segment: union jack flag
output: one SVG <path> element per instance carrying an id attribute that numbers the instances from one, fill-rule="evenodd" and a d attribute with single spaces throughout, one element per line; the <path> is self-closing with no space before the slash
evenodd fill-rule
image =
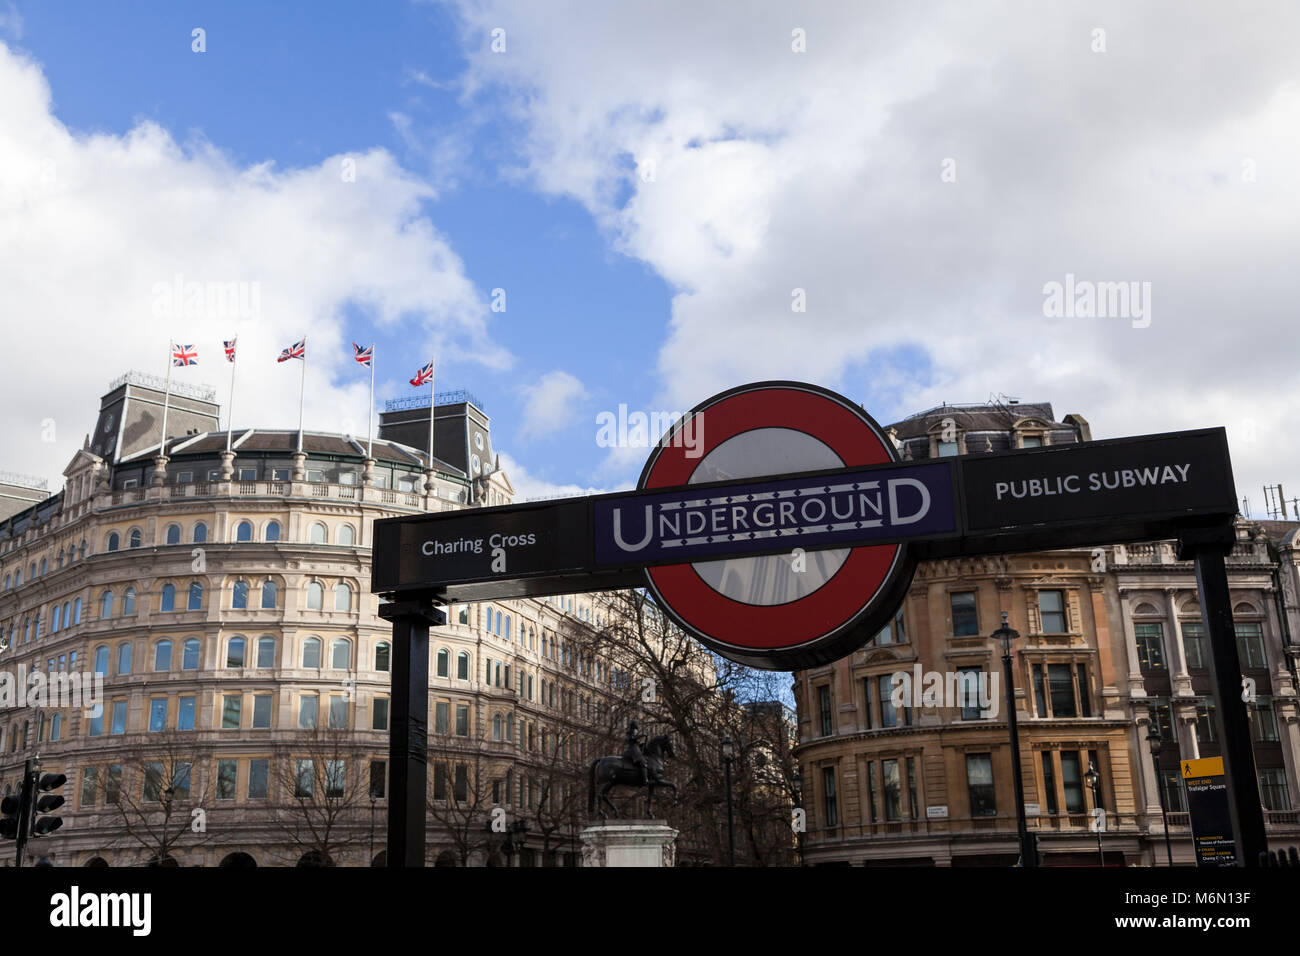
<path id="1" fill-rule="evenodd" d="M 236 339 L 232 339 L 223 341 L 224 348 L 226 357 L 228 361 L 233 363 L 235 361 L 236 345 Z"/>
<path id="2" fill-rule="evenodd" d="M 178 345 L 173 342 L 172 349 L 172 366 L 185 366 L 197 364 L 197 352 L 192 345 Z"/>
<path id="3" fill-rule="evenodd" d="M 364 348 L 354 342 L 355 358 L 358 363 L 369 366 L 372 361 L 373 345 Z"/>
<path id="4" fill-rule="evenodd" d="M 428 364 L 419 370 L 416 374 L 414 378 L 410 380 L 410 385 L 418 387 L 428 382 L 433 378 L 434 372 L 434 364 L 432 359 Z"/>
<path id="5" fill-rule="evenodd" d="M 282 362 L 296 358 L 305 360 L 305 337 L 298 342 L 283 350 L 277 360 L 277 362 Z"/>

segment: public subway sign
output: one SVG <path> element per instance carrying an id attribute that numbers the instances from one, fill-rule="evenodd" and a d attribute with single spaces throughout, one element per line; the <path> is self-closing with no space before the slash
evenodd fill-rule
<path id="1" fill-rule="evenodd" d="M 391 598 L 417 596 L 457 602 L 646 586 L 675 622 L 719 654 L 756 666 L 787 670 L 835 660 L 867 642 L 896 613 L 918 560 L 1169 538 L 1191 524 L 1230 520 L 1237 510 L 1225 432 L 1213 429 L 921 461 L 901 461 L 891 440 L 860 407 L 829 391 L 803 383 L 771 382 L 734 389 L 714 397 L 684 415 L 695 439 L 689 446 L 670 429 L 653 450 L 635 490 L 616 494 L 386 519 L 375 522 L 372 590 Z"/>

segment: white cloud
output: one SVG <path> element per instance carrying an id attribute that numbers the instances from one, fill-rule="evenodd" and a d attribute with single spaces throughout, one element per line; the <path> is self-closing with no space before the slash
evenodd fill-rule
<path id="1" fill-rule="evenodd" d="M 524 399 L 520 427 L 521 435 L 530 438 L 543 437 L 559 431 L 572 424 L 577 414 L 577 404 L 587 396 L 587 391 L 579 380 L 570 373 L 560 370 L 554 370 L 542 375 L 534 384 L 521 387 Z"/>
<path id="2" fill-rule="evenodd" d="M 1084 414 L 1100 437 L 1218 424 L 1228 425 L 1239 487 L 1256 498 L 1260 483 L 1298 480 L 1300 451 L 1287 424 L 1298 417 L 1294 308 L 1300 180 L 1292 173 L 1300 145 L 1300 67 L 1290 40 L 1300 25 L 1300 8 L 1267 3 L 1248 19 L 1216 3 L 907 5 L 700 4 L 687 0 L 649 5 L 532 4 L 516 0 L 462 0 L 468 97 L 508 95 L 507 107 L 522 118 L 521 164 L 538 188 L 582 201 L 621 251 L 645 261 L 673 285 L 676 294 L 657 364 L 661 405 L 686 408 L 724 387 L 762 378 L 801 378 L 839 387 L 882 416 L 1005 392 Z M 1048 319 L 1043 316 L 1043 285 L 1068 274 L 1099 281 L 1148 280 L 1153 286 L 1152 325 L 1140 330 L 1124 319 Z M 926 378 L 885 392 L 863 368 L 881 349 L 919 347 L 929 365 Z M 490 30 L 505 28 L 509 52 L 490 52 Z M 806 30 L 807 53 L 791 52 L 791 30 Z M 794 288 L 806 290 L 807 313 L 790 311 Z M 940 180 L 947 158 L 956 160 L 957 182 Z M 1092 52 L 1096 27 L 1106 29 L 1106 52 Z M 1258 438 L 1244 439 L 1249 418 Z"/>
<path id="3" fill-rule="evenodd" d="M 536 476 L 508 454 L 501 452 L 499 456 L 501 461 L 501 467 L 510 481 L 516 492 L 516 501 L 520 502 L 530 498 L 572 497 L 606 493 L 610 491 L 623 490 L 631 485 L 609 488 L 599 488 L 572 483 L 554 482 Z"/>
<path id="4" fill-rule="evenodd" d="M 143 121 L 124 135 L 82 134 L 66 129 L 52 113 L 50 90 L 39 66 L 0 43 L 0 87 L 6 94 L 0 118 L 0 313 L 13 348 L 27 358 L 8 363 L 3 383 L 7 414 L 0 425 L 9 467 L 51 477 L 51 487 L 91 426 L 106 383 L 131 367 L 162 375 L 169 337 L 199 347 L 200 366 L 176 372 L 178 381 L 214 384 L 225 406 L 229 381 L 219 342 L 238 333 L 241 348 L 235 426 L 297 427 L 299 366 L 273 362 L 280 349 L 308 335 L 306 424 L 309 429 L 366 431 L 367 381 L 352 361 L 343 311 L 354 306 L 378 326 L 400 332 L 414 355 L 438 354 L 440 363 L 476 362 L 507 369 L 514 358 L 486 335 L 487 302 L 466 277 L 460 258 L 420 209 L 432 190 L 381 150 L 331 157 L 314 167 L 280 170 L 270 164 L 242 167 L 203 140 L 180 145 L 158 125 Z M 179 276 L 186 282 L 242 282 L 259 291 L 258 315 L 154 315 L 154 288 Z M 381 377 L 413 371 L 380 358 Z M 54 420 L 56 442 L 42 442 L 42 421 Z M 344 174 L 346 161 L 355 162 L 355 182 Z"/>

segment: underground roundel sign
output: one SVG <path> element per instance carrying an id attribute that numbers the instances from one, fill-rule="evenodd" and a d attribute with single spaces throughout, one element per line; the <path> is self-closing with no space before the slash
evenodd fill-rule
<path id="1" fill-rule="evenodd" d="M 703 514 L 726 522 L 728 535 L 789 537 L 789 552 L 650 566 L 645 571 L 648 586 L 671 618 L 709 647 L 731 659 L 767 669 L 790 669 L 827 663 L 866 643 L 874 632 L 890 620 L 909 584 L 914 569 L 905 542 L 814 550 L 801 548 L 801 537 L 852 519 L 867 492 L 854 486 L 801 489 L 797 480 L 740 500 L 703 498 L 690 516 Z M 870 415 L 840 395 L 810 384 L 766 381 L 722 392 L 692 409 L 659 441 L 642 472 L 638 488 L 645 490 L 890 463 L 898 460 L 894 445 Z M 704 535 L 708 527 L 682 529 L 683 541 L 695 530 Z M 676 516 L 658 516 L 663 524 Z"/>

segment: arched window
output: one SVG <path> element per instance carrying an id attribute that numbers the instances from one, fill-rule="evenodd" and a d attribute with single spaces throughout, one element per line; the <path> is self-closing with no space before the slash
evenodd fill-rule
<path id="1" fill-rule="evenodd" d="M 496 714 L 493 718 L 493 741 L 500 741 L 502 738 L 502 728 L 503 730 L 502 718 L 500 714 Z"/>
<path id="2" fill-rule="evenodd" d="M 135 605 L 136 593 L 134 588 L 128 587 L 124 595 L 123 608 L 122 614 L 127 615 L 133 615 L 136 611 Z"/>
<path id="3" fill-rule="evenodd" d="M 444 648 L 438 650 L 436 660 L 436 676 L 444 678 L 449 677 L 449 667 L 450 655 L 448 650 Z"/>
<path id="4" fill-rule="evenodd" d="M 109 618 L 113 615 L 114 600 L 114 596 L 112 591 L 105 591 L 101 598 L 101 603 L 100 618 Z"/>
<path id="5" fill-rule="evenodd" d="M 116 674 L 120 676 L 128 675 L 131 673 L 132 653 L 132 645 L 129 641 L 120 645 L 118 649 L 117 664 Z"/>
<path id="6" fill-rule="evenodd" d="M 73 603 L 74 614 L 73 623 L 78 624 L 81 622 L 81 598 L 77 597 Z"/>
<path id="7" fill-rule="evenodd" d="M 50 738 L 51 741 L 58 741 L 61 734 L 61 719 L 62 715 L 56 712 L 53 716 L 51 725 Z"/>
<path id="8" fill-rule="evenodd" d="M 256 667 L 261 668 L 270 668 L 274 667 L 275 661 L 275 638 L 270 636 L 264 636 L 258 639 Z"/>
<path id="9" fill-rule="evenodd" d="M 106 550 L 110 552 L 117 551 L 120 546 L 120 539 L 118 533 L 114 531 L 115 532 L 110 532 L 106 540 Z"/>
<path id="10" fill-rule="evenodd" d="M 267 524 L 265 532 L 265 540 L 268 542 L 278 542 L 281 538 L 281 527 L 278 521 L 272 520 Z"/>
<path id="11" fill-rule="evenodd" d="M 168 583 L 162 587 L 160 598 L 160 610 L 164 612 L 170 612 L 175 610 L 175 585 Z"/>
<path id="12" fill-rule="evenodd" d="M 228 642 L 226 665 L 227 668 L 243 668 L 245 659 L 245 641 L 243 637 L 236 636 L 231 638 Z"/>
<path id="13" fill-rule="evenodd" d="M 47 559 L 43 557 L 40 563 L 40 575 L 43 576 L 47 573 Z"/>
<path id="14" fill-rule="evenodd" d="M 486 629 L 489 633 L 493 633 L 494 610 L 491 606 L 486 609 Z"/>
<path id="15" fill-rule="evenodd" d="M 70 627 L 74 624 L 71 612 L 71 605 L 69 602 L 65 602 L 63 606 L 63 625 L 65 629 Z"/>
<path id="16" fill-rule="evenodd" d="M 193 543 L 205 543 L 207 535 L 207 527 L 204 522 L 200 521 L 194 525 L 192 539 Z"/>
<path id="17" fill-rule="evenodd" d="M 134 549 L 139 548 L 142 543 L 142 535 L 140 529 L 132 529 L 129 534 L 129 548 Z"/>
<path id="18" fill-rule="evenodd" d="M 85 539 L 82 539 L 80 543 L 79 550 L 79 559 L 84 559 L 86 552 L 86 547 L 87 547 Z"/>
<path id="19" fill-rule="evenodd" d="M 183 657 L 182 666 L 183 670 L 197 670 L 199 666 L 201 644 L 199 638 L 189 638 L 184 641 L 183 648 Z"/>
<path id="20" fill-rule="evenodd" d="M 344 524 L 339 528 L 337 544 L 345 546 L 352 546 L 355 542 L 355 533 L 352 525 Z"/>
<path id="21" fill-rule="evenodd" d="M 248 542 L 252 541 L 253 529 L 252 523 L 246 520 L 241 522 L 237 525 L 236 532 L 236 542 Z"/>
<path id="22" fill-rule="evenodd" d="M 334 669 L 349 669 L 351 662 L 351 642 L 346 639 L 335 639 L 331 645 L 331 667 Z"/>
<path id="23" fill-rule="evenodd" d="M 56 554 L 56 567 L 61 569 L 63 566 L 65 557 L 62 548 Z M 69 553 L 71 553 L 71 549 L 69 549 Z"/>
<path id="24" fill-rule="evenodd" d="M 465 680 L 469 680 L 469 654 L 463 651 L 458 653 L 457 662 L 457 675 L 458 679 Z"/>
<path id="25" fill-rule="evenodd" d="M 350 611 L 351 607 L 351 588 L 345 583 L 340 582 L 334 589 L 334 609 L 337 611 Z"/>
<path id="26" fill-rule="evenodd" d="M 201 610 L 203 599 L 203 584 L 199 581 L 193 581 L 189 587 L 188 610 Z"/>
<path id="27" fill-rule="evenodd" d="M 98 674 L 102 676 L 107 676 L 109 659 L 109 648 L 105 645 L 100 645 L 95 649 L 94 656 L 94 673 Z"/>
<path id="28" fill-rule="evenodd" d="M 60 627 L 61 621 L 61 606 L 56 603 L 53 607 L 51 622 L 51 633 L 57 633 Z"/>
<path id="29" fill-rule="evenodd" d="M 164 639 L 157 642 L 155 646 L 154 663 L 153 667 L 154 671 L 169 671 L 171 666 L 172 644 L 170 640 Z"/>
<path id="30" fill-rule="evenodd" d="M 511 617 L 507 614 L 505 617 L 505 626 L 504 635 L 506 640 L 511 640 Z"/>
<path id="31" fill-rule="evenodd" d="M 310 543 L 317 544 L 323 544 L 327 543 L 327 531 L 324 524 L 317 522 L 310 525 Z"/>
<path id="32" fill-rule="evenodd" d="M 390 645 L 386 642 L 378 642 L 375 647 L 375 662 L 374 669 L 377 671 L 386 672 L 390 671 Z"/>
<path id="33" fill-rule="evenodd" d="M 179 525 L 175 524 L 170 524 L 166 530 L 166 544 L 171 545 L 175 545 L 181 543 L 181 529 Z"/>
<path id="34" fill-rule="evenodd" d="M 277 583 L 269 579 L 262 585 L 261 596 L 261 607 L 264 609 L 274 609 L 277 605 Z"/>
<path id="35" fill-rule="evenodd" d="M 323 587 L 319 582 L 313 581 L 307 585 L 307 608 L 310 610 L 321 610 L 323 607 Z"/>
<path id="36" fill-rule="evenodd" d="M 247 609 L 248 603 L 248 583 L 242 580 L 237 580 L 234 584 L 233 588 L 232 605 L 232 609 Z"/>
<path id="37" fill-rule="evenodd" d="M 321 641 L 315 637 L 309 637 L 304 641 L 303 648 L 302 666 L 305 668 L 319 668 L 321 655 Z"/>

